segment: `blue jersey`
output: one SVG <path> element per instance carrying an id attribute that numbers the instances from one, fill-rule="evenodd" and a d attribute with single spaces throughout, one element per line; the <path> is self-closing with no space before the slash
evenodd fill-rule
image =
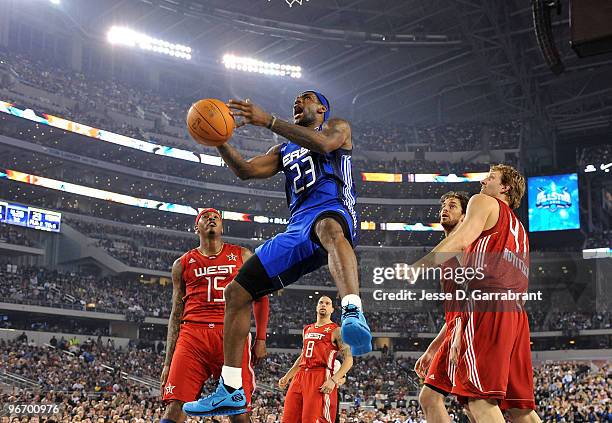
<path id="1" fill-rule="evenodd" d="M 283 170 L 286 179 L 285 186 L 288 205 L 292 216 L 301 211 L 319 207 L 332 206 L 341 203 L 347 210 L 351 216 L 355 227 L 359 224 L 355 210 L 356 198 L 352 176 L 352 150 L 340 149 L 324 154 L 311 151 L 292 142 L 287 142 L 281 145 L 280 154 Z"/>

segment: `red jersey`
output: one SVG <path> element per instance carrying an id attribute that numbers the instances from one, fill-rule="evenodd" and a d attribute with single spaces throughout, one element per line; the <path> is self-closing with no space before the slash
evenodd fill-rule
<path id="1" fill-rule="evenodd" d="M 233 279 L 242 265 L 242 250 L 240 246 L 225 243 L 220 253 L 213 256 L 205 256 L 197 248 L 189 251 L 181 257 L 182 271 L 182 277 L 185 284 L 186 295 L 183 297 L 184 309 L 182 320 L 193 322 L 222 324 L 224 319 L 224 310 L 225 304 L 224 289 Z"/>
<path id="2" fill-rule="evenodd" d="M 455 317 L 461 313 L 463 306 L 463 302 L 456 299 L 456 291 L 462 289 L 462 285 L 457 283 L 452 275 L 454 275 L 456 269 L 460 267 L 460 263 L 455 256 L 441 266 L 442 274 L 441 285 L 442 283 L 442 290 L 444 294 L 451 294 L 453 299 L 444 301 L 445 315 L 445 320 L 448 325 L 452 321 L 454 321 Z"/>
<path id="3" fill-rule="evenodd" d="M 476 269 L 480 268 L 484 277 L 473 277 L 469 282 L 469 290 L 484 289 L 488 292 L 504 292 L 509 290 L 515 293 L 522 293 L 527 291 L 528 287 L 529 263 L 529 244 L 526 230 L 507 204 L 497 199 L 499 206 L 499 216 L 496 225 L 490 229 L 482 232 L 480 236 L 465 250 L 465 259 L 467 266 Z"/>
<path id="4" fill-rule="evenodd" d="M 306 326 L 303 331 L 303 343 L 302 358 L 299 364 L 300 368 L 327 368 L 333 372 L 335 359 L 338 352 L 338 347 L 332 342 L 332 334 L 338 325 L 332 322 L 331 323 L 318 327 L 314 323 Z"/>

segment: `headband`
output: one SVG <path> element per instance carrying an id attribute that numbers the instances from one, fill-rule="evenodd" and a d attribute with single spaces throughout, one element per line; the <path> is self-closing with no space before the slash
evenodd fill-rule
<path id="1" fill-rule="evenodd" d="M 308 90 L 303 93 L 310 92 L 311 92 L 315 94 L 318 99 L 320 103 L 326 107 L 326 111 L 324 114 L 324 122 L 326 122 L 329 118 L 331 108 L 329 100 L 321 93 L 314 90 Z"/>
<path id="2" fill-rule="evenodd" d="M 219 217 L 219 219 L 223 219 L 222 218 L 221 212 L 216 209 L 212 208 L 205 208 L 200 211 L 195 220 L 195 225 L 197 226 L 199 222 L 199 221 L 203 214 L 211 212 L 217 214 Z"/>

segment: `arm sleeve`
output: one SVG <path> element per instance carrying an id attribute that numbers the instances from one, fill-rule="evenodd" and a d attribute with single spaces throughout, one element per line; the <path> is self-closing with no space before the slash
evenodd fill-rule
<path id="1" fill-rule="evenodd" d="M 255 320 L 256 328 L 256 340 L 266 340 L 267 331 L 269 316 L 269 299 L 267 295 L 260 298 L 253 303 L 253 312 Z"/>

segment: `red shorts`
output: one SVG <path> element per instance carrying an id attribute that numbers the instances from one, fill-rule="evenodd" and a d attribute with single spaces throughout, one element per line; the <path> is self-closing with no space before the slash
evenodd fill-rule
<path id="1" fill-rule="evenodd" d="M 434 356 L 428 370 L 424 384 L 444 395 L 449 394 L 452 390 L 454 383 L 456 368 L 450 361 L 450 348 L 456 329 L 457 321 L 462 318 L 458 315 L 447 322 L 447 328 L 444 340 Z"/>
<path id="2" fill-rule="evenodd" d="M 203 384 L 211 377 L 216 378 L 220 377 L 224 360 L 223 351 L 223 324 L 213 324 L 182 323 L 172 360 L 168 378 L 161 396 L 165 402 L 175 400 L 183 402 L 190 402 L 199 398 Z M 242 379 L 248 407 L 251 403 L 251 399 L 255 386 L 255 379 L 253 370 L 251 366 L 251 355 L 250 350 L 251 336 L 250 333 L 244 349 L 242 368 Z"/>
<path id="3" fill-rule="evenodd" d="M 285 398 L 282 421 L 282 423 L 335 423 L 338 404 L 338 393 L 336 388 L 329 394 L 322 394 L 319 389 L 331 374 L 330 370 L 326 368 L 310 368 L 308 369 L 301 369 L 292 380 Z"/>
<path id="4" fill-rule="evenodd" d="M 528 317 L 525 312 L 477 312 L 467 313 L 467 321 L 464 320 L 465 328 L 462 341 L 462 353 L 457 368 L 455 383 L 452 391 L 463 404 L 471 398 L 498 400 L 500 409 L 505 410 L 512 408 L 521 409 L 535 409 L 533 378 Z"/>

